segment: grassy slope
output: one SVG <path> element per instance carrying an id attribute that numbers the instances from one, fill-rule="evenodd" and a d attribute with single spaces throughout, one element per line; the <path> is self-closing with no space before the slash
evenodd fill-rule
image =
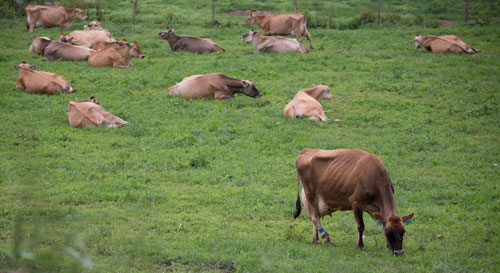
<path id="1" fill-rule="evenodd" d="M 65 271 L 77 268 L 78 264 L 60 248 L 67 245 L 81 251 L 72 238 L 82 238 L 93 263 L 90 272 L 133 272 L 206 270 L 208 264 L 245 271 L 272 272 L 296 271 L 301 272 L 350 271 L 354 272 L 449 271 L 498 271 L 499 179 L 500 175 L 499 120 L 500 39 L 497 27 L 476 27 L 456 26 L 449 29 L 433 29 L 385 27 L 348 31 L 310 29 L 316 49 L 309 55 L 287 54 L 246 54 L 254 49 L 238 39 L 248 29 L 242 26 L 243 17 L 220 16 L 231 28 L 207 28 L 195 16 L 207 18 L 206 4 L 194 3 L 167 7 L 150 2 L 140 8 L 140 24 L 133 26 L 120 20 L 129 14 L 124 1 L 121 8 L 107 13 L 114 21 L 102 22 L 116 37 L 139 41 L 147 58 L 133 61 L 134 67 L 127 69 L 92 69 L 85 62 L 47 62 L 28 54 L 29 41 L 23 20 L 1 21 L 0 83 L 2 94 L 0 117 L 0 260 L 12 262 L 7 256 L 14 244 L 16 216 L 25 231 L 22 247 L 37 254 L 35 261 L 21 260 L 21 264 Z M 328 148 L 358 148 L 377 154 L 383 159 L 396 188 L 396 199 L 400 214 L 416 212 L 415 224 L 408 227 L 405 242 L 406 256 L 396 259 L 386 250 L 382 232 L 366 215 L 366 252 L 355 250 L 356 234 L 352 212 L 338 212 L 322 221 L 336 246 L 311 246 L 311 225 L 305 214 L 295 221 L 291 220 L 296 192 L 294 159 L 303 147 Z M 241 96 L 225 101 L 204 100 L 188 101 L 169 97 L 167 88 L 186 76 L 216 71 L 241 79 L 252 78 L 264 96 L 258 100 Z M 325 81 L 331 88 L 335 99 L 323 103 L 329 117 L 345 119 L 343 123 L 315 123 L 304 120 L 285 120 L 282 116 L 283 107 L 299 89 Z M 23 60 L 37 64 L 39 69 L 65 75 L 78 93 L 48 97 L 29 95 L 14 88 L 17 73 L 11 66 Z M 179 16 L 172 26 L 180 33 L 212 38 L 228 52 L 205 55 L 171 52 L 166 42 L 155 38 L 165 20 L 161 16 L 145 19 L 148 9 L 166 9 Z M 95 128 L 73 129 L 67 125 L 66 104 L 70 100 L 87 98 L 96 95 L 104 107 L 132 124 L 120 129 Z M 447 54 L 435 55 L 414 48 L 411 40 L 416 32 L 436 35 L 454 33 L 483 52 L 472 56 Z M 35 29 L 35 35 L 57 36 L 57 29 Z M 195 9 L 193 18 L 178 11 Z M 71 29 L 79 29 L 83 22 L 77 21 Z"/>

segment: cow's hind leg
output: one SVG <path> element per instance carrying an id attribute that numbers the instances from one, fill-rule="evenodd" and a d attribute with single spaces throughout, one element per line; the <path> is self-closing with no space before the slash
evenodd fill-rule
<path id="1" fill-rule="evenodd" d="M 311 50 L 312 48 L 313 50 L 312 42 L 312 38 L 310 34 L 307 30 L 306 28 L 304 33 L 306 37 L 309 42 Z"/>
<path id="2" fill-rule="evenodd" d="M 357 226 L 358 234 L 358 239 L 357 246 L 360 250 L 364 250 L 365 248 L 364 249 L 363 237 L 364 227 L 363 216 L 362 218 L 363 211 L 359 208 L 354 207 L 353 210 L 354 215 Z"/>
<path id="3" fill-rule="evenodd" d="M 312 243 L 315 244 L 319 244 L 318 232 L 318 230 L 321 235 L 322 239 L 324 240 L 325 244 L 330 244 L 331 242 L 329 235 L 322 227 L 321 225 L 320 218 L 316 213 L 313 213 L 313 215 L 311 215 L 311 220 L 313 224 L 313 238 Z"/>

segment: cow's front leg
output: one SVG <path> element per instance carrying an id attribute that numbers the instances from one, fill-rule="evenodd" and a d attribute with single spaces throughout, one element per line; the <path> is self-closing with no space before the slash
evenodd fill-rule
<path id="1" fill-rule="evenodd" d="M 60 28 L 60 34 L 63 35 L 64 35 L 63 28 L 64 30 L 64 25 L 61 25 Z"/>
<path id="2" fill-rule="evenodd" d="M 363 236 L 364 228 L 364 224 L 362 216 L 363 211 L 362 210 L 358 208 L 354 208 L 353 211 L 355 219 L 357 225 L 358 235 L 358 239 L 357 246 L 360 250 L 364 250 Z"/>
<path id="3" fill-rule="evenodd" d="M 217 99 L 227 99 L 232 97 L 228 95 L 224 92 L 220 91 L 214 93 L 214 98 Z"/>

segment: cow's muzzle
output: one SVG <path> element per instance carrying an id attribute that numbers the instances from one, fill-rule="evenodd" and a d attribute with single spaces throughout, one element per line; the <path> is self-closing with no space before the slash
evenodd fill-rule
<path id="1" fill-rule="evenodd" d="M 394 250 L 393 253 L 395 256 L 400 256 L 404 254 L 404 249 L 400 249 L 402 250 Z"/>
<path id="2" fill-rule="evenodd" d="M 82 20 L 88 20 L 88 16 L 87 16 Z"/>
<path id="3" fill-rule="evenodd" d="M 143 59 L 145 58 L 145 55 L 141 55 L 140 58 Z"/>

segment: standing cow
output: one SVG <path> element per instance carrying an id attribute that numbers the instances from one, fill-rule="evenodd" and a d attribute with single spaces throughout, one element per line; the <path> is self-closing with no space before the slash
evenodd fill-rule
<path id="1" fill-rule="evenodd" d="M 270 13 L 262 15 L 257 14 L 253 11 L 248 17 L 245 23 L 245 26 L 256 24 L 262 31 L 264 36 L 273 35 L 291 35 L 296 36 L 298 41 L 302 44 L 302 35 L 305 35 L 308 40 L 310 44 L 310 48 L 313 49 L 312 43 L 312 39 L 310 34 L 307 30 L 307 19 L 305 13 L 283 14 L 276 14 Z"/>
<path id="2" fill-rule="evenodd" d="M 326 243 L 330 243 L 330 237 L 321 225 L 320 219 L 338 210 L 353 210 L 358 232 L 358 240 L 357 245 L 359 249 L 364 250 L 363 236 L 364 224 L 362 215 L 365 211 L 370 214 L 372 218 L 383 224 L 387 247 L 391 249 L 394 255 L 404 255 L 403 242 L 404 228 L 402 223 L 409 223 L 414 214 L 409 214 L 403 217 L 397 216 L 396 203 L 394 197 L 394 188 L 381 159 L 372 154 L 359 150 L 341 149 L 335 150 L 303 149 L 298 156 L 296 161 L 297 175 L 297 192 L 296 211 L 293 218 L 298 218 L 301 211 L 300 195 L 313 225 L 313 244 L 319 244 L 318 231 Z M 302 181 L 302 191 L 300 194 L 300 181 Z"/>
<path id="3" fill-rule="evenodd" d="M 61 6 L 49 6 L 31 5 L 27 5 L 25 8 L 27 28 L 31 39 L 33 39 L 33 31 L 35 27 L 40 27 L 50 28 L 60 26 L 60 34 L 64 36 L 63 29 L 65 28 L 69 28 L 75 19 L 78 18 L 82 20 L 87 20 L 88 17 L 81 8 L 68 8 Z"/>

